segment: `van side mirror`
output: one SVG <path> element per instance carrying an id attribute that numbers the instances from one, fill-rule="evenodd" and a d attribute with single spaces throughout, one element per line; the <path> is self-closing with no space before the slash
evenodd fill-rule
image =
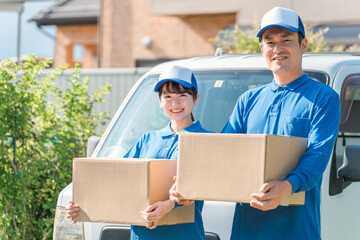
<path id="1" fill-rule="evenodd" d="M 92 136 L 88 139 L 87 148 L 87 157 L 91 157 L 93 153 L 101 138 L 97 136 Z"/>
<path id="2" fill-rule="evenodd" d="M 338 175 L 341 180 L 342 178 L 344 182 L 353 182 L 360 181 L 360 145 L 347 145 L 345 149 L 343 164 L 339 169 L 338 171 Z"/>

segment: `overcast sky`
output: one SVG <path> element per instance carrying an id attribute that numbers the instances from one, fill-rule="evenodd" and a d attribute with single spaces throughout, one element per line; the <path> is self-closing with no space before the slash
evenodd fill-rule
<path id="1" fill-rule="evenodd" d="M 55 49 L 55 40 L 45 35 L 39 30 L 34 22 L 27 22 L 41 10 L 45 9 L 53 3 L 53 0 L 48 1 L 34 2 L 26 2 L 24 5 L 24 10 L 22 16 L 21 39 L 21 56 L 35 53 L 39 57 L 53 57 Z M 4 11 L 0 10 L 0 30 L 1 34 L 0 43 L 0 60 L 17 56 L 17 47 L 18 25 L 18 12 Z M 56 30 L 56 26 L 47 26 L 42 28 L 47 32 L 54 36 L 55 36 Z"/>

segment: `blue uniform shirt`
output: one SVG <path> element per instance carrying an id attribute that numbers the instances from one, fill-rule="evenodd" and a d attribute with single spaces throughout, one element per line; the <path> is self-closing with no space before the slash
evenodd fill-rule
<path id="1" fill-rule="evenodd" d="M 131 240 L 191 240 L 204 240 L 205 236 L 201 214 L 204 201 L 195 201 L 195 222 L 193 223 L 171 225 L 159 226 L 152 230 L 142 226 L 131 226 Z M 169 124 L 168 126 L 162 129 L 145 133 L 124 157 L 129 158 L 138 158 L 161 159 L 177 159 L 178 155 L 178 134 L 174 134 L 171 129 Z M 198 121 L 181 132 L 208 132 L 207 130 L 203 129 L 199 121 Z"/>
<path id="2" fill-rule="evenodd" d="M 321 238 L 320 233 L 320 190 L 323 173 L 327 165 L 338 130 L 340 118 L 340 103 L 338 94 L 329 87 L 312 79 L 306 74 L 284 86 L 279 86 L 275 82 L 247 91 L 239 99 L 229 119 L 222 132 L 227 133 L 267 134 L 297 136 L 307 138 L 307 150 L 299 161 L 298 166 L 285 178 L 292 184 L 293 192 L 306 191 L 305 198 L 305 205 L 299 206 L 280 207 L 269 211 L 263 211 L 253 208 L 248 204 L 237 204 L 235 212 L 231 239 L 252 240 L 277 240 L 281 239 L 302 240 L 317 240 Z"/>

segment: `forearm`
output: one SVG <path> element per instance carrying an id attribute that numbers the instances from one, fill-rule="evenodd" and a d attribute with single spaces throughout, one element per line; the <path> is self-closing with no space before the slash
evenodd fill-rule
<path id="1" fill-rule="evenodd" d="M 170 200 L 163 201 L 164 209 L 164 213 L 165 211 L 164 215 L 169 212 L 173 209 L 175 208 L 175 202 L 169 199 Z"/>

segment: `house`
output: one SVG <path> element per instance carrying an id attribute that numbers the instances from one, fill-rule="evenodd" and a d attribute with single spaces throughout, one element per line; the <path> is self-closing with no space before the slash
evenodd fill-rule
<path id="1" fill-rule="evenodd" d="M 202 55 L 213 55 L 215 48 L 208 38 L 216 36 L 220 30 L 232 24 L 238 24 L 242 27 L 249 27 L 267 11 L 277 5 L 293 9 L 297 11 L 308 26 L 331 27 L 325 34 L 325 40 L 334 45 L 344 43 L 348 44 L 360 43 L 359 35 L 360 31 L 360 16 L 357 11 L 360 7 L 360 0 L 345 0 L 341 3 L 322 0 L 313 1 L 309 0 L 298 1 L 292 0 L 268 1 L 254 0 L 250 1 L 228 0 L 131 0 L 58 0 L 53 6 L 39 13 L 32 19 L 40 27 L 44 25 L 57 25 L 56 47 L 54 65 L 57 66 L 65 62 L 73 64 L 73 52 L 74 46 L 79 45 L 83 46 L 84 51 L 81 63 L 83 68 L 91 68 L 98 67 L 105 68 L 151 66 L 166 60 L 190 57 Z"/>

